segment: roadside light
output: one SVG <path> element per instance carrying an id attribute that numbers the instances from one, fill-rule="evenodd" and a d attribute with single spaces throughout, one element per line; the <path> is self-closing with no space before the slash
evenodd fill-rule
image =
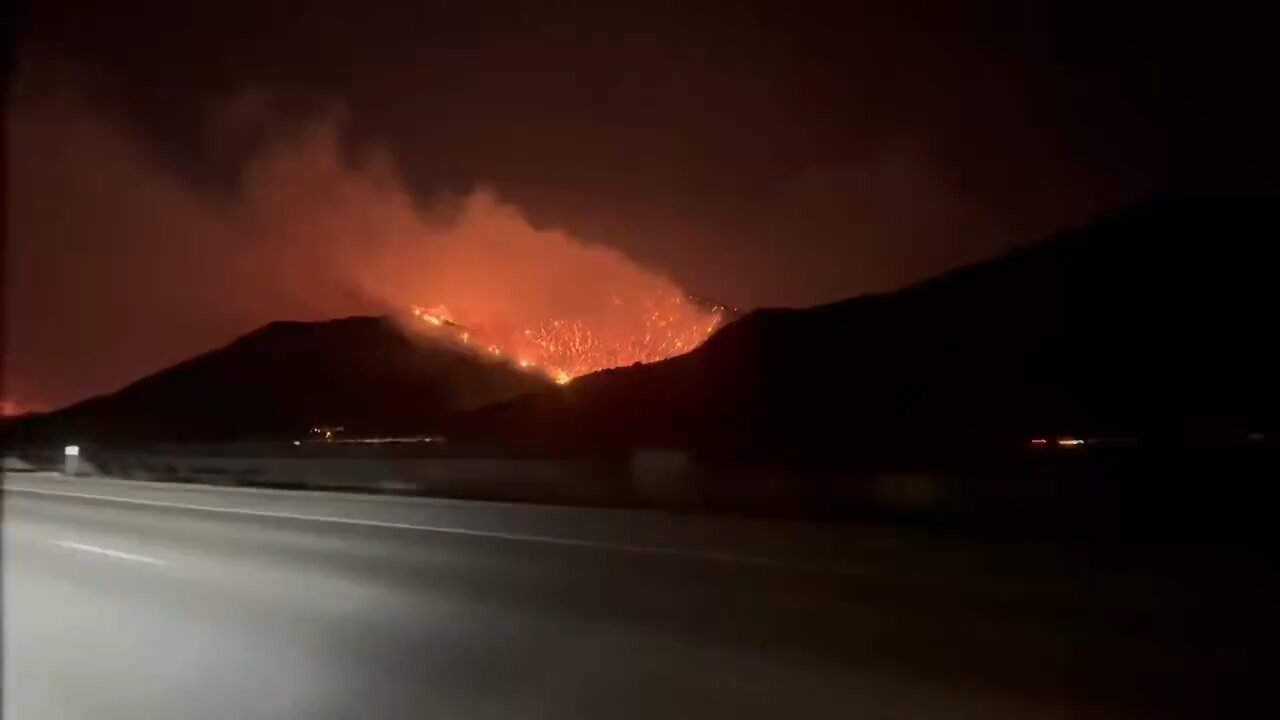
<path id="1" fill-rule="evenodd" d="M 77 457 L 80 453 L 80 449 L 78 445 L 69 445 L 64 447 L 64 455 L 67 457 Z"/>
<path id="2" fill-rule="evenodd" d="M 1057 441 L 1058 445 L 1063 446 L 1078 446 L 1084 444 L 1084 440 L 1080 439 L 1070 438 L 1062 438 Z"/>

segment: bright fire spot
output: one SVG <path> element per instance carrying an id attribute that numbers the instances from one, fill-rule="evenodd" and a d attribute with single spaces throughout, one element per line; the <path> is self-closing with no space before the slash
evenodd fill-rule
<path id="1" fill-rule="evenodd" d="M 496 357 L 520 358 L 514 362 L 520 368 L 544 373 L 558 384 L 566 384 L 576 377 L 610 368 L 653 362 L 689 352 L 703 343 L 723 321 L 724 308 L 703 306 L 676 293 L 628 306 L 615 298 L 608 306 L 608 312 L 590 314 L 583 318 L 547 318 L 526 327 L 510 328 L 473 325 L 455 317 L 446 306 L 412 307 L 412 315 L 422 321 L 425 330 L 434 334 L 441 333 L 461 344 L 477 344 Z"/>

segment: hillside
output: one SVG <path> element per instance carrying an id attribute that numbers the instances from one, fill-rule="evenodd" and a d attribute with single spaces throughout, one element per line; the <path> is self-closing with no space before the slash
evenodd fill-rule
<path id="1" fill-rule="evenodd" d="M 1028 436 L 1057 433 L 1164 438 L 1244 431 L 1276 423 L 1280 398 L 1280 347 L 1272 339 L 1280 296 L 1267 251 L 1280 232 L 1280 204 L 1273 198 L 1167 194 L 1047 240 L 892 294 L 862 297 L 808 310 L 761 310 L 729 325 L 689 355 L 646 366 L 609 371 L 579 379 L 570 386 L 466 415 L 449 428 L 452 437 L 534 445 L 585 448 L 640 446 L 682 447 L 744 455 L 908 454 L 1025 443 Z"/>
<path id="2" fill-rule="evenodd" d="M 417 433 L 433 431 L 445 416 L 504 399 L 546 385 L 540 378 L 425 340 L 410 339 L 386 318 L 356 317 L 317 323 L 274 322 L 217 349 L 156 373 L 111 394 L 97 397 L 49 414 L 13 421 L 19 438 L 76 438 L 103 441 L 122 440 L 211 441 L 301 437 L 315 425 L 343 426 L 352 434 Z"/>

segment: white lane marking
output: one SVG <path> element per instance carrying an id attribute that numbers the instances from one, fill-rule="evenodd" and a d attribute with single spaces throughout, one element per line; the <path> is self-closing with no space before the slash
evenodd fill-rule
<path id="1" fill-rule="evenodd" d="M 772 558 L 619 543 L 527 534 L 349 518 L 198 505 L 106 496 L 83 493 L 5 486 L 4 492 L 21 492 L 45 495 L 74 497 L 120 503 L 220 513 L 379 527 L 554 545 L 597 549 L 772 567 L 791 567 L 801 569 L 816 569 L 828 572 L 860 572 L 855 568 L 798 566 L 780 562 Z"/>
<path id="2" fill-rule="evenodd" d="M 529 508 L 529 504 L 510 501 L 428 497 L 390 493 L 382 494 L 371 494 L 333 489 L 278 488 L 211 484 L 195 482 L 172 482 L 117 478 L 108 476 L 90 475 L 67 476 L 55 471 L 35 471 L 25 475 L 52 478 L 67 485 L 121 487 L 147 487 L 177 493 L 188 492 L 192 493 L 257 494 L 294 497 L 306 497 L 366 503 L 393 503 L 398 505 L 451 506 L 496 508 L 500 507 Z M 640 510 L 620 510 L 612 508 L 596 508 L 600 512 L 649 512 Z"/>
<path id="3" fill-rule="evenodd" d="M 150 557 L 72 541 L 68 540 L 51 540 L 52 543 L 59 546 L 76 550 L 98 554 L 122 560 L 126 560 L 161 566 L 168 565 L 165 561 Z"/>

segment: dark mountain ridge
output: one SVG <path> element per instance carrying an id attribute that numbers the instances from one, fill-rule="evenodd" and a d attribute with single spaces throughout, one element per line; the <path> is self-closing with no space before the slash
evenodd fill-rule
<path id="1" fill-rule="evenodd" d="M 101 441 L 222 441 L 303 437 L 313 425 L 344 426 L 348 432 L 364 435 L 431 432 L 446 417 L 550 384 L 538 377 L 426 339 L 408 336 L 389 318 L 354 317 L 324 322 L 274 322 L 216 349 L 146 377 L 114 393 L 92 398 L 58 411 L 15 422 L 18 438 L 80 438 Z"/>
<path id="2" fill-rule="evenodd" d="M 1280 296 L 1269 251 L 1280 231 L 1280 202 L 1270 196 L 1164 195 L 1036 244 L 893 293 L 860 297 L 806 310 L 761 310 L 727 326 L 690 354 L 652 365 L 614 370 L 578 379 L 571 385 L 472 413 L 451 425 L 452 436 L 543 446 L 598 448 L 650 445 L 746 455 L 903 454 L 1023 443 L 1032 435 L 1140 436 L 1166 438 L 1240 433 L 1276 423 L 1280 346 L 1273 337 Z"/>

